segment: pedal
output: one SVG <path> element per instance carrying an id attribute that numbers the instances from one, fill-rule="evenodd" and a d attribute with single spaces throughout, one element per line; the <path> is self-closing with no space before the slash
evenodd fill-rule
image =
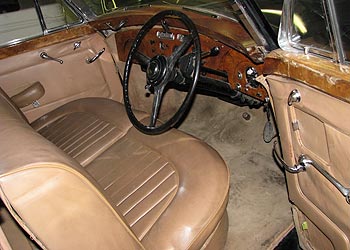
<path id="1" fill-rule="evenodd" d="M 267 104 L 264 104 L 264 112 L 266 112 L 267 117 L 267 121 L 264 127 L 263 134 L 263 139 L 265 143 L 270 143 L 277 135 L 277 134 L 274 127 L 273 123 L 271 121 L 271 111 L 269 103 L 265 103 Z"/>

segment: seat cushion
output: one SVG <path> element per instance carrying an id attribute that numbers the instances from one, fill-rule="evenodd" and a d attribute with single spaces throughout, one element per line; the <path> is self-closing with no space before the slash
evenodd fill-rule
<path id="1" fill-rule="evenodd" d="M 135 234 L 142 242 L 146 249 L 199 249 L 214 230 L 223 216 L 226 209 L 229 186 L 229 172 L 224 162 L 217 152 L 203 142 L 191 136 L 174 129 L 164 134 L 156 136 L 148 136 L 141 133 L 132 127 L 126 135 L 88 165 L 86 169 L 97 181 L 111 198 L 120 211 Z"/>
<path id="2" fill-rule="evenodd" d="M 126 115 L 123 105 L 113 101 L 99 98 L 88 98 L 69 103 L 37 120 L 32 125 L 37 131 L 79 162 L 99 185 L 104 194 L 123 218 L 146 249 L 200 249 L 208 240 L 219 224 L 225 213 L 227 204 L 229 185 L 229 172 L 224 162 L 217 152 L 205 143 L 180 131 L 173 129 L 161 135 L 153 136 L 145 135 L 133 128 Z M 136 112 L 139 119 L 146 117 L 144 113 Z"/>
<path id="3" fill-rule="evenodd" d="M 84 167 L 110 146 L 124 135 L 132 125 L 126 115 L 124 106 L 117 102 L 108 99 L 100 98 L 84 98 L 69 103 L 45 115 L 32 123 L 31 126 L 43 136 L 76 160 Z M 146 113 L 136 112 L 141 119 L 146 117 Z"/>

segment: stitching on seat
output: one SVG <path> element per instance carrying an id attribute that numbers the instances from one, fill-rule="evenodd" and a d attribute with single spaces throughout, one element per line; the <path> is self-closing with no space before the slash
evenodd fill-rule
<path id="1" fill-rule="evenodd" d="M 103 125 L 103 122 L 98 120 L 97 119 L 95 123 L 94 121 L 94 126 L 90 126 L 82 130 L 75 136 L 74 135 L 74 139 L 78 137 L 80 137 L 76 140 L 71 139 L 69 140 L 73 142 L 63 148 L 63 150 L 69 154 L 77 147 L 84 143 L 84 142 L 86 139 L 85 137 L 94 132 L 94 130 L 99 129 L 100 126 Z M 68 149 L 73 148 L 70 150 Z"/>
<path id="2" fill-rule="evenodd" d="M 87 150 L 92 146 L 103 139 L 109 134 L 113 131 L 116 130 L 116 127 L 112 127 L 102 135 L 93 141 L 88 145 L 82 149 L 81 150 L 81 151 L 77 153 L 72 157 L 76 158 Z"/>
<path id="3" fill-rule="evenodd" d="M 167 176 L 153 188 L 143 197 L 128 209 L 123 215 L 126 216 L 129 212 L 143 201 L 148 197 L 157 189 L 171 177 L 176 172 L 172 172 Z M 176 185 L 173 185 L 175 186 L 170 190 L 173 190 L 174 187 L 176 187 Z M 159 203 L 162 201 L 157 202 Z M 169 194 L 169 192 L 166 193 Z"/>
<path id="4" fill-rule="evenodd" d="M 48 136 L 44 133 L 48 133 L 49 131 L 49 127 L 51 130 L 51 128 L 55 128 L 61 124 L 59 123 L 61 123 L 68 117 L 64 117 L 60 118 L 57 122 L 58 123 L 53 124 L 50 128 L 49 126 L 49 125 L 45 127 L 38 131 L 41 134 L 46 138 L 49 139 L 50 136 L 46 137 Z M 54 130 L 57 132 L 58 134 L 58 130 Z"/>
<path id="5" fill-rule="evenodd" d="M 104 186 L 104 190 L 107 190 L 108 189 L 116 183 L 116 182 L 127 174 L 126 172 L 125 175 L 121 175 L 117 177 L 119 178 L 113 180 L 113 181 L 109 183 L 105 188 Z M 135 163 L 137 163 L 141 161 L 149 155 L 151 153 L 149 153 L 145 155 L 140 159 Z M 117 170 L 113 169 L 109 172 L 109 174 L 104 176 L 104 178 L 109 176 L 110 175 Z M 136 168 L 136 164 L 134 164 L 132 168 Z"/>
<path id="6" fill-rule="evenodd" d="M 76 138 L 79 133 L 77 135 L 76 132 L 80 130 L 81 130 L 81 126 L 77 126 L 78 124 L 81 125 L 83 119 L 82 118 L 78 120 L 70 119 L 70 121 L 67 117 L 67 123 L 69 123 L 69 126 L 67 126 L 66 124 L 65 129 L 60 129 L 58 130 L 62 133 L 56 135 L 56 137 L 59 136 L 58 140 L 56 140 L 56 138 L 51 140 L 52 142 L 60 147 L 64 147 L 62 146 L 65 145 L 66 142 L 71 140 L 74 138 Z M 97 122 L 98 120 L 93 117 L 87 117 L 88 121 L 85 120 L 84 124 L 85 126 L 85 123 L 87 128 L 91 126 Z M 69 131 L 67 135 L 62 137 L 67 130 Z M 76 128 L 72 130 L 70 129 L 75 126 L 76 126 Z M 71 139 L 66 140 L 67 137 Z"/>
<path id="7" fill-rule="evenodd" d="M 137 220 L 130 224 L 130 227 L 132 227 L 139 221 L 143 218 L 154 208 L 164 200 L 166 200 L 164 199 L 170 195 L 168 194 L 171 194 L 176 188 L 176 186 L 175 186 L 170 190 L 159 200 L 160 201 L 156 203 L 143 213 Z M 165 211 L 163 210 L 161 214 Z M 154 225 L 153 223 L 152 227 Z"/>
<path id="8" fill-rule="evenodd" d="M 146 183 L 161 171 L 168 163 L 167 161 L 166 163 L 159 168 L 156 172 L 152 173 L 152 175 L 148 177 L 145 181 L 141 183 L 131 192 L 128 195 L 121 199 L 118 204 L 115 205 L 119 206 L 127 199 L 138 190 Z M 146 169 L 153 163 L 157 161 L 157 160 L 161 158 L 159 156 L 158 158 L 149 163 L 148 166 L 144 169 Z M 137 175 L 132 181 L 136 179 L 139 175 Z M 144 172 L 144 171 L 145 170 L 141 171 Z"/>
<path id="9" fill-rule="evenodd" d="M 86 133 L 73 144 L 70 145 L 73 146 L 69 152 L 68 150 L 68 154 L 72 155 L 75 150 L 82 146 L 86 143 L 97 134 L 101 132 L 108 127 L 109 124 L 105 124 L 102 122 L 100 122 L 97 126 Z M 75 158 L 75 156 L 72 157 Z"/>

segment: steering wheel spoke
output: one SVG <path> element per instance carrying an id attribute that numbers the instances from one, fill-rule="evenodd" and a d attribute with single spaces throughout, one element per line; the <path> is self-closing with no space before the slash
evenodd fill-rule
<path id="1" fill-rule="evenodd" d="M 188 49 L 190 46 L 193 40 L 192 34 L 191 34 L 184 36 L 182 44 L 175 49 L 173 53 L 169 58 L 169 67 L 173 68 L 178 60 L 179 60 Z"/>
<path id="2" fill-rule="evenodd" d="M 159 113 L 161 105 L 162 99 L 163 99 L 163 95 L 165 87 L 165 85 L 160 86 L 162 87 L 156 88 L 155 87 L 154 93 L 154 97 L 153 101 L 152 112 L 150 122 L 150 127 L 155 127 Z"/>
<path id="3" fill-rule="evenodd" d="M 137 50 L 136 50 L 134 54 L 134 58 L 141 66 L 141 67 L 146 69 L 148 64 L 150 60 L 151 59 L 147 56 L 143 54 Z"/>

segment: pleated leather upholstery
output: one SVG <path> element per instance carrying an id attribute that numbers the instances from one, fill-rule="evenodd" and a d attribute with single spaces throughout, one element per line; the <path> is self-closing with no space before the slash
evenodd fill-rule
<path id="1" fill-rule="evenodd" d="M 119 141 L 85 168 L 93 176 L 111 198 L 130 226 L 139 239 L 142 239 L 158 218 L 166 208 L 176 194 L 178 186 L 178 176 L 172 163 L 166 159 L 157 152 L 145 146 L 139 142 L 125 137 Z"/>
<path id="2" fill-rule="evenodd" d="M 84 241 L 83 236 L 89 237 L 85 248 L 96 249 L 96 241 L 103 250 L 104 245 L 113 244 L 117 246 L 122 237 L 126 240 L 121 246 L 105 249 L 136 249 L 140 247 L 147 249 L 219 249 L 223 247 L 227 236 L 227 218 L 225 214 L 227 204 L 229 184 L 229 175 L 227 167 L 217 152 L 201 141 L 174 129 L 164 134 L 156 136 L 147 136 L 133 128 L 126 115 L 122 104 L 110 100 L 98 98 L 86 98 L 69 103 L 47 114 L 31 124 L 32 128 L 18 116 L 14 122 L 11 116 L 9 122 L 14 125 L 8 128 L 3 123 L 4 131 L 0 135 L 9 135 L 1 153 L 2 159 L 6 159 L 10 164 L 0 165 L 0 172 L 5 176 L 1 179 L 7 185 L 5 191 L 28 225 L 35 227 L 35 234 L 44 238 L 44 242 L 54 250 L 56 245 L 60 248 L 68 249 L 60 234 L 76 244 L 73 248 L 79 249 L 79 242 Z M 13 158 L 9 152 L 16 154 L 16 141 L 9 138 L 27 138 L 21 145 L 22 150 Z M 108 244 L 92 239 L 91 234 L 101 239 L 108 238 Z M 37 198 L 29 204 L 22 202 L 33 195 Z M 140 120 L 146 117 L 145 113 L 135 112 Z M 30 167 L 30 171 L 22 174 L 16 171 Z M 75 225 L 69 225 L 69 217 L 74 215 L 71 221 L 76 221 Z M 9 114 L 6 107 L 2 115 L 6 118 Z M 101 204 L 107 204 L 106 208 L 99 213 Z M 99 204 L 93 194 L 98 193 L 98 200 L 104 201 Z M 16 183 L 21 180 L 26 180 L 20 186 Z M 105 221 L 100 226 L 98 217 Z M 117 239 L 112 235 L 119 230 Z M 92 191 L 82 187 L 87 184 Z M 41 220 L 40 213 L 45 216 L 45 220 Z M 96 218 L 87 219 L 96 213 Z M 90 227 L 79 227 L 89 223 Z M 10 131 L 18 131 L 14 136 Z M 123 237 L 126 232 L 130 237 Z M 90 225 L 95 222 L 96 228 Z M 107 210 L 112 212 L 107 216 Z M 61 224 L 55 224 L 57 219 Z M 59 211 L 65 211 L 64 215 Z M 70 177 L 73 172 L 74 178 Z"/>
<path id="3" fill-rule="evenodd" d="M 101 98 L 87 98 L 69 103 L 59 108 L 40 118 L 30 125 L 46 138 L 76 160 L 83 166 L 87 165 L 124 135 L 132 126 L 125 113 L 123 106 L 114 101 Z M 147 116 L 144 113 L 136 112 L 141 118 Z"/>
<path id="4" fill-rule="evenodd" d="M 86 113 L 75 113 L 69 114 L 61 118 L 54 123 L 47 126 L 40 130 L 39 133 L 49 140 L 69 155 L 74 158 L 83 165 L 86 165 L 86 159 L 87 159 L 101 148 L 101 145 L 109 145 L 111 141 L 113 141 L 122 135 L 122 131 L 112 124 L 109 123 L 100 119 L 96 116 Z"/>

